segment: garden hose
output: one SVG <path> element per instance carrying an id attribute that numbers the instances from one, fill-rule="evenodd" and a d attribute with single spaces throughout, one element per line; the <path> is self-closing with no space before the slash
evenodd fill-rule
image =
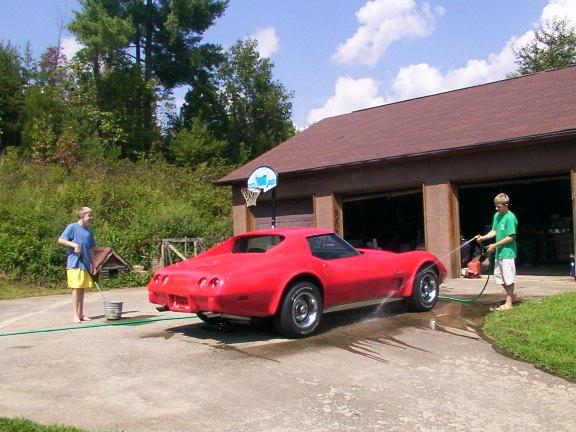
<path id="1" fill-rule="evenodd" d="M 103 322 L 80 325 L 51 328 L 45 328 L 26 330 L 16 332 L 4 333 L 0 333 L 0 337 L 7 336 L 12 336 L 30 334 L 52 332 L 83 329 L 98 327 L 115 326 L 122 326 L 141 325 L 159 321 L 174 320 L 196 318 L 195 313 L 189 316 L 167 317 L 163 317 L 135 320 L 130 320 L 128 319 L 116 322 Z"/>
<path id="2" fill-rule="evenodd" d="M 445 296 L 439 296 L 438 299 L 448 301 L 460 303 L 465 304 L 470 304 L 477 300 L 481 296 L 485 290 L 490 279 L 490 275 L 493 273 L 495 260 L 493 259 L 494 255 L 491 255 L 489 258 L 490 264 L 487 278 L 485 283 L 481 291 L 475 296 L 468 298 L 460 298 Z M 487 257 L 481 258 L 486 252 L 487 248 L 482 244 L 482 253 L 480 257 L 480 262 L 483 262 Z"/>

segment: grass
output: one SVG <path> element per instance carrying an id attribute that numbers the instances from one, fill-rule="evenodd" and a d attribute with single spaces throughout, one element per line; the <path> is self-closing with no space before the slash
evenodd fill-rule
<path id="1" fill-rule="evenodd" d="M 484 332 L 493 339 L 495 345 L 519 358 L 530 362 L 540 368 L 547 370 L 572 381 L 576 381 L 576 313 L 576 293 L 565 293 L 541 299 L 529 301 L 521 304 L 509 311 L 489 314 L 486 318 Z"/>
<path id="2" fill-rule="evenodd" d="M 69 294 L 70 290 L 66 286 L 65 280 L 61 284 L 54 285 L 40 284 L 24 280 L 18 281 L 6 279 L 0 279 L 0 300 L 24 298 L 41 296 Z M 99 283 L 100 288 L 104 291 L 111 289 L 144 286 L 147 284 L 152 275 L 151 271 L 145 275 L 139 275 L 130 272 L 120 275 L 116 278 L 102 279 Z M 96 291 L 96 287 L 92 290 L 87 290 L 87 292 Z"/>
<path id="3" fill-rule="evenodd" d="M 65 294 L 69 294 L 70 290 L 66 288 L 64 284 L 57 286 L 50 286 L 40 285 L 28 282 L 3 280 L 0 280 L 0 300 L 14 299 L 32 297 L 54 295 Z"/>
<path id="4" fill-rule="evenodd" d="M 76 428 L 59 425 L 44 426 L 28 420 L 19 418 L 12 419 L 0 417 L 0 432 L 84 432 L 84 430 Z"/>

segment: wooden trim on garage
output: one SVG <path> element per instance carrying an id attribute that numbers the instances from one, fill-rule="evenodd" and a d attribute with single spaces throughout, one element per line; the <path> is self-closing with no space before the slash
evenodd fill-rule
<path id="1" fill-rule="evenodd" d="M 571 171 L 571 186 L 572 208 L 573 230 L 573 237 L 575 248 L 574 246 L 573 255 L 576 256 L 576 169 L 573 168 Z"/>
<path id="2" fill-rule="evenodd" d="M 460 229 L 459 206 L 458 191 L 456 186 L 453 182 L 448 182 L 449 192 L 450 218 L 452 225 L 451 242 L 450 251 L 456 251 L 450 255 L 450 263 L 453 270 L 457 269 L 452 272 L 452 277 L 459 277 L 460 275 L 461 260 L 460 249 L 459 250 L 461 234 Z"/>
<path id="3" fill-rule="evenodd" d="M 333 209 L 334 213 L 334 229 L 336 233 L 343 237 L 343 216 L 342 201 L 342 197 L 338 195 L 333 195 L 334 207 Z"/>

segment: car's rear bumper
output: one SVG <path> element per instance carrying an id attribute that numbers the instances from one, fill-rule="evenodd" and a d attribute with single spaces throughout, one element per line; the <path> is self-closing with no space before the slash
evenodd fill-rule
<path id="1" fill-rule="evenodd" d="M 217 296 L 210 296 L 179 292 L 171 293 L 164 291 L 157 290 L 149 288 L 148 293 L 149 301 L 154 304 L 160 305 L 171 311 L 193 313 L 199 311 L 222 312 L 217 301 Z"/>
<path id="2" fill-rule="evenodd" d="M 148 286 L 148 298 L 151 303 L 158 305 L 163 309 L 175 312 L 189 313 L 202 312 L 218 314 L 227 314 L 251 317 L 265 317 L 273 315 L 272 298 L 270 295 L 260 295 L 257 293 L 245 293 L 241 294 L 224 291 L 215 292 L 211 291 L 176 289 L 171 289 L 167 287 L 161 287 Z"/>

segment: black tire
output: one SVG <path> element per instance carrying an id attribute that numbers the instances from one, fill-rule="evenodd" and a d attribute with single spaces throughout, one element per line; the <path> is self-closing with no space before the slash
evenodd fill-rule
<path id="1" fill-rule="evenodd" d="M 274 325 L 278 333 L 284 336 L 292 338 L 302 338 L 310 335 L 319 327 L 323 312 L 323 303 L 321 294 L 319 289 L 314 283 L 307 281 L 301 281 L 294 284 L 289 288 L 284 297 L 277 313 L 274 319 Z"/>
<path id="2" fill-rule="evenodd" d="M 439 288 L 438 277 L 435 271 L 431 269 L 420 269 L 417 274 L 414 280 L 412 295 L 407 299 L 407 303 L 410 308 L 415 311 L 429 311 L 436 305 L 439 294 Z"/>

